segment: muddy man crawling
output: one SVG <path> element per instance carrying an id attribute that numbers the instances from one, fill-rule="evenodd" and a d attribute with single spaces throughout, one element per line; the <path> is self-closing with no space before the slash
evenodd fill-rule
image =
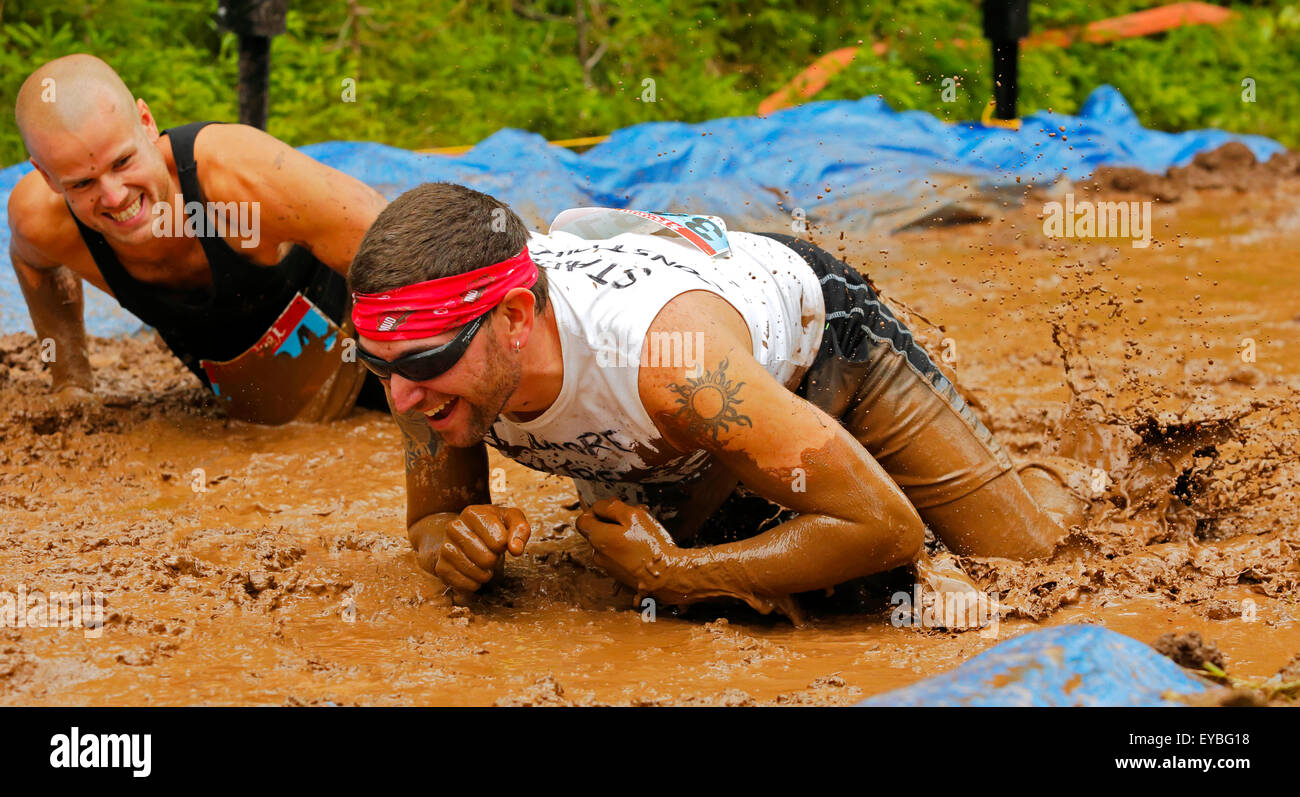
<path id="1" fill-rule="evenodd" d="M 726 232 L 718 219 L 598 209 L 565 211 L 545 235 L 531 232 L 503 203 L 461 185 L 424 184 L 393 201 L 366 233 L 350 271 L 359 358 L 384 380 L 406 444 L 409 536 L 421 565 L 459 592 L 472 592 L 493 578 L 506 551 L 519 556 L 532 531 L 521 510 L 490 502 L 486 444 L 529 467 L 573 478 L 584 508 L 576 526 L 594 548 L 597 564 L 640 593 L 676 605 L 723 597 L 739 599 L 761 612 L 798 613 L 792 597 L 912 563 L 921 555 L 927 525 L 953 553 L 1028 558 L 1048 555 L 1083 508 L 1044 468 L 1019 471 L 951 384 L 857 272 L 811 244 L 784 235 Z"/>

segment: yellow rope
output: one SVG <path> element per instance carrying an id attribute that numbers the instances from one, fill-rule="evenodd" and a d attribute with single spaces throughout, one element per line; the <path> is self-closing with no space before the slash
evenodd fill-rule
<path id="1" fill-rule="evenodd" d="M 1019 130 L 1022 124 L 1022 120 L 1018 118 L 1007 120 L 998 119 L 993 116 L 996 106 L 995 100 L 990 99 L 983 112 L 980 123 L 986 127 L 996 127 L 1013 130 Z"/>
<path id="2" fill-rule="evenodd" d="M 552 145 L 569 148 L 588 147 L 602 142 L 608 139 L 608 135 L 603 135 L 552 141 L 547 142 Z M 421 149 L 415 151 L 424 154 L 453 155 L 465 154 L 476 145 L 458 145 L 447 147 Z"/>

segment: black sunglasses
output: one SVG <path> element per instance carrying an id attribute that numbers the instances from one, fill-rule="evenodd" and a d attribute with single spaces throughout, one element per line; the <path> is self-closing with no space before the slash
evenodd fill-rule
<path id="1" fill-rule="evenodd" d="M 452 368 L 464 354 L 488 314 L 484 313 L 460 329 L 453 339 L 442 345 L 402 356 L 391 361 L 385 360 L 367 352 L 360 345 L 356 347 L 357 356 L 367 369 L 383 380 L 388 380 L 395 373 L 410 381 L 419 382 L 435 378 Z"/>

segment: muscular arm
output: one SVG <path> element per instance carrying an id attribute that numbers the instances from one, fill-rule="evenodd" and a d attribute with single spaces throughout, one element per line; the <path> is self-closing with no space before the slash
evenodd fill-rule
<path id="1" fill-rule="evenodd" d="M 245 125 L 212 125 L 203 130 L 196 142 L 199 176 L 209 201 L 259 201 L 260 235 L 264 243 L 302 245 L 334 270 L 345 276 L 362 238 L 387 201 L 371 187 L 300 152 L 263 131 Z"/>
<path id="2" fill-rule="evenodd" d="M 51 366 L 53 393 L 72 387 L 88 391 L 93 391 L 93 378 L 88 356 L 83 314 L 83 295 L 80 275 L 52 259 L 27 237 L 41 222 L 39 210 L 25 205 L 24 198 L 29 191 L 21 182 L 9 199 L 8 212 L 11 235 L 9 255 L 26 302 L 38 340 L 53 340 L 54 356 Z"/>
<path id="3" fill-rule="evenodd" d="M 468 448 L 457 448 L 445 445 L 435 436 L 424 418 L 417 413 L 401 414 L 394 409 L 391 395 L 386 388 L 390 409 L 402 433 L 405 462 L 408 536 L 415 550 L 421 568 L 433 573 L 439 551 L 445 538 L 448 524 L 457 519 L 464 509 L 472 505 L 490 503 L 486 449 L 482 444 Z"/>
<path id="4" fill-rule="evenodd" d="M 914 508 L 873 457 L 836 421 L 774 380 L 752 356 L 748 329 L 737 312 L 720 298 L 702 291 L 682 295 L 662 310 L 649 331 L 702 335 L 702 374 L 696 378 L 683 367 L 641 368 L 639 385 L 643 404 L 662 433 L 679 451 L 705 449 L 750 489 L 774 502 L 802 513 L 797 518 L 752 538 L 728 544 L 688 549 L 670 547 L 649 556 L 650 562 L 623 574 L 636 579 L 638 588 L 679 603 L 719 596 L 737 597 L 766 612 L 790 594 L 822 588 L 912 562 L 920 549 L 924 527 Z"/>
<path id="5" fill-rule="evenodd" d="M 530 533 L 528 521 L 519 509 L 492 505 L 487 484 L 487 455 L 483 443 L 465 449 L 443 445 L 429 428 L 425 419 L 417 414 L 402 415 L 393 411 L 403 433 L 406 462 L 408 505 L 408 535 L 415 550 L 419 565 L 455 590 L 458 598 L 464 600 L 499 573 L 507 551 L 516 556 L 522 554 Z M 390 410 L 394 403 L 389 393 Z"/>

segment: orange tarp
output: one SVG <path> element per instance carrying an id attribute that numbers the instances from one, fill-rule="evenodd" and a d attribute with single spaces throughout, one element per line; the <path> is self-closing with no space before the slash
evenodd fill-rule
<path id="1" fill-rule="evenodd" d="M 1219 25 L 1233 15 L 1228 9 L 1200 2 L 1184 2 L 1159 7 L 1090 23 L 1081 27 L 1043 31 L 1032 35 L 1021 41 L 1024 49 L 1046 46 L 1065 46 L 1080 40 L 1091 43 L 1102 43 L 1118 39 L 1149 35 L 1184 26 L 1204 24 Z M 854 46 L 835 50 L 820 57 L 787 84 L 760 103 L 758 113 L 763 116 L 811 98 L 823 89 L 830 79 L 848 66 L 861 48 Z M 890 46 L 885 42 L 876 42 L 869 46 L 876 55 L 883 55 Z M 964 48 L 974 43 L 958 39 L 950 42 L 953 46 Z M 935 42 L 935 48 L 942 48 L 943 42 Z"/>

